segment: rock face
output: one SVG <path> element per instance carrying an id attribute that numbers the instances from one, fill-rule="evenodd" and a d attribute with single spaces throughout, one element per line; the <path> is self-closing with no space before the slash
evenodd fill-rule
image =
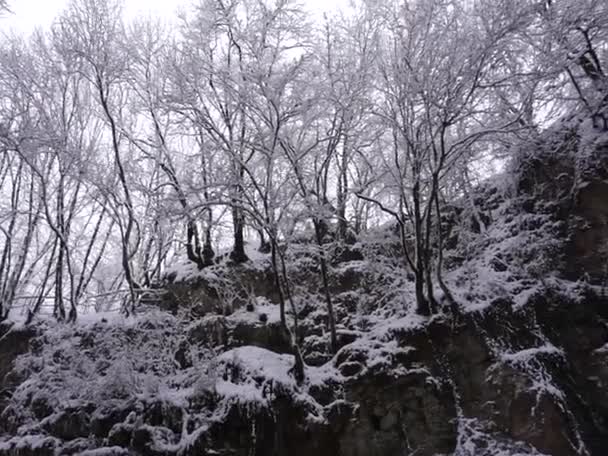
<path id="1" fill-rule="evenodd" d="M 568 271 L 569 275 L 576 277 L 583 271 L 592 279 L 599 284 L 605 284 L 608 278 L 608 264 L 605 260 L 608 256 L 608 182 L 595 179 L 578 190 L 575 197 L 574 214 L 572 218 L 573 233 L 568 256 L 572 260 L 569 264 Z"/>
<path id="2" fill-rule="evenodd" d="M 594 296 L 584 303 L 567 302 L 560 296 L 537 297 L 532 306 L 524 311 L 514 311 L 508 302 L 500 303 L 489 313 L 464 317 L 456 328 L 443 319 L 398 334 L 399 346 L 416 348 L 384 355 L 346 345 L 333 361 L 342 374 L 339 390 L 312 392 L 321 403 L 327 403 L 323 410 L 325 419 L 321 424 L 308 422 L 303 406 L 291 396 L 276 398 L 269 407 L 255 412 L 234 408 L 219 427 L 206 435 L 207 445 L 222 454 L 263 455 L 310 454 L 352 456 L 463 454 L 535 454 L 536 450 L 548 455 L 565 456 L 584 454 L 601 455 L 608 444 L 606 396 L 606 358 L 602 348 L 608 340 L 608 333 L 601 310 L 607 308 L 608 302 Z M 510 355 L 498 357 L 494 344 L 502 344 Z M 242 437 L 251 425 L 255 425 L 255 439 Z M 379 357 L 386 358 L 382 364 L 372 368 Z M 545 327 L 547 339 L 539 336 Z M 511 325 L 502 327 L 507 319 Z M 560 348 L 552 343 L 560 341 Z"/>
<path id="3" fill-rule="evenodd" d="M 175 275 L 170 275 L 166 278 L 165 285 L 167 292 L 162 296 L 160 307 L 167 310 L 172 311 L 185 307 L 191 308 L 194 314 L 200 316 L 210 313 L 229 314 L 249 303 L 252 297 L 263 296 L 276 304 L 279 298 L 270 271 L 267 267 L 263 268 L 252 268 L 247 264 L 227 268 L 221 264 L 204 269 L 196 279 L 182 280 L 176 280 Z"/>
<path id="4" fill-rule="evenodd" d="M 245 353 L 260 353 L 268 358 L 241 362 L 236 354 L 222 356 L 213 385 L 184 402 L 176 403 L 156 395 L 131 400 L 67 407 L 44 418 L 28 440 L 13 438 L 0 445 L 1 455 L 42 454 L 77 454 L 95 448 L 107 448 L 107 454 L 200 455 L 311 455 L 367 456 L 452 454 L 456 455 L 543 454 L 561 456 L 602 455 L 608 444 L 608 324 L 608 301 L 590 293 L 584 301 L 574 302 L 556 292 L 534 296 L 527 307 L 517 310 L 509 300 L 498 301 L 487 311 L 461 315 L 456 323 L 444 316 L 394 327 L 389 340 L 359 338 L 344 346 L 326 366 L 307 368 L 308 380 L 297 386 L 287 374 L 275 380 L 269 372 L 248 370 L 278 362 L 290 364 L 291 356 L 247 346 Z M 248 391 L 253 387 L 262 399 L 251 402 L 234 401 L 225 395 L 237 390 Z M 198 431 L 195 416 L 216 416 Z"/>
<path id="5" fill-rule="evenodd" d="M 36 334 L 33 328 L 17 328 L 11 323 L 2 323 L 0 326 L 0 410 L 3 410 L 6 406 L 10 397 L 10 391 L 21 381 L 16 375 L 12 374 L 14 360 L 21 354 L 27 352 L 30 348 L 30 341 Z M 2 422 L 0 420 L 0 433 L 5 429 Z"/>
<path id="6" fill-rule="evenodd" d="M 536 451 L 551 455 L 566 456 L 583 454 L 602 455 L 608 444 L 606 396 L 608 383 L 604 345 L 608 340 L 608 330 L 604 324 L 604 316 L 597 311 L 608 307 L 608 302 L 593 296 L 585 303 L 565 302 L 563 296 L 541 297 L 527 311 L 515 312 L 507 302 L 482 316 L 468 316 L 454 329 L 449 322 L 438 320 L 429 326 L 414 328 L 399 335 L 399 346 L 416 346 L 412 352 L 394 356 L 379 370 L 369 369 L 376 359 L 374 354 L 346 353 L 353 350 L 347 345 L 334 361 L 338 367 L 355 364 L 355 357 L 362 368 L 343 372 L 341 402 L 332 397 L 324 410 L 326 421 L 321 425 L 312 426 L 298 412 L 297 403 L 273 405 L 274 421 L 262 414 L 247 421 L 265 424 L 256 428 L 255 444 L 224 433 L 222 446 L 229 446 L 237 454 L 311 454 L 352 456 L 375 455 L 496 454 L 501 449 L 507 454 L 532 454 Z M 223 425 L 230 429 L 242 429 L 243 414 L 234 412 Z M 510 356 L 498 357 L 492 345 L 499 343 L 509 347 Z M 540 337 L 539 328 L 550 328 L 547 340 Z M 297 442 L 294 449 L 283 447 L 276 442 Z M 565 314 L 570 316 L 567 326 L 559 324 Z M 512 323 L 508 328 L 501 328 L 505 319 Z M 551 342 L 562 341 L 561 349 Z M 314 431 L 313 443 L 307 437 Z M 488 335 L 495 329 L 502 334 Z M 320 441 L 325 443 L 319 448 L 314 445 Z"/>
<path id="7" fill-rule="evenodd" d="M 550 212 L 555 221 L 562 224 L 561 235 L 564 241 L 563 252 L 565 260 L 559 269 L 564 276 L 574 281 L 582 277 L 598 285 L 605 285 L 608 278 L 608 267 L 605 259 L 608 253 L 608 136 L 594 131 L 589 125 L 589 121 L 579 120 L 559 129 L 546 131 L 534 146 L 522 151 L 513 171 L 518 193 L 531 201 L 550 207 Z"/>

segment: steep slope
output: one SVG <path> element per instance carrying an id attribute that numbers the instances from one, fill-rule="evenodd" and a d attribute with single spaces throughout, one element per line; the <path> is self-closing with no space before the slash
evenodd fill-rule
<path id="1" fill-rule="evenodd" d="M 72 327 L 42 320 L 27 328 L 16 324 L 0 332 L 0 372 L 3 376 L 0 422 L 0 455 L 104 454 L 179 455 L 335 455 L 348 456 L 421 455 L 603 455 L 608 445 L 608 300 L 605 293 L 608 204 L 606 193 L 608 136 L 580 119 L 571 119 L 523 149 L 501 181 L 479 187 L 471 201 L 456 203 L 446 220 L 446 279 L 459 305 L 456 310 L 444 302 L 440 313 L 429 318 L 414 315 L 413 282 L 402 267 L 397 238 L 390 229 L 367 233 L 354 245 L 328 244 L 331 290 L 338 320 L 339 352 L 330 354 L 327 319 L 313 247 L 304 242 L 290 246 L 288 266 L 293 287 L 302 353 L 307 364 L 304 382 L 294 380 L 292 346 L 281 331 L 276 294 L 267 255 L 241 266 L 220 264 L 198 271 L 179 267 L 165 284 L 167 292 L 157 309 L 148 309 L 129 319 L 113 314 L 88 316 Z"/>

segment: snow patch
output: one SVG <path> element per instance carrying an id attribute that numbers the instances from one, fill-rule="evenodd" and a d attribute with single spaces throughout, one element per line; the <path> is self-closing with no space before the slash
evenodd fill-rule
<path id="1" fill-rule="evenodd" d="M 551 344 L 547 344 L 539 347 L 534 347 L 518 351 L 519 352 L 505 353 L 501 354 L 501 359 L 503 362 L 514 363 L 526 363 L 540 355 L 549 355 L 562 356 L 564 355 L 563 350 L 556 347 Z"/>

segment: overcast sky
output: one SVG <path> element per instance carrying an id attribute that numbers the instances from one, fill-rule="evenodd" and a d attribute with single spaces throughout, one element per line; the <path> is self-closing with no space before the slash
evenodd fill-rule
<path id="1" fill-rule="evenodd" d="M 37 26 L 47 27 L 52 21 L 68 4 L 68 0 L 9 0 L 9 6 L 14 14 L 6 14 L 4 18 L 0 19 L 0 26 L 3 31 L 7 31 L 11 29 L 23 34 L 28 34 Z M 171 17 L 178 7 L 190 4 L 193 0 L 124 0 L 126 18 L 146 14 L 157 15 L 163 17 Z M 349 0 L 305 0 L 301 2 L 309 9 L 316 12 L 331 11 L 342 5 L 346 5 Z"/>

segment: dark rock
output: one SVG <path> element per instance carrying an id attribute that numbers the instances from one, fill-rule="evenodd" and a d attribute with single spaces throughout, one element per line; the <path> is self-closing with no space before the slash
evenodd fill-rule
<path id="1" fill-rule="evenodd" d="M 508 268 L 506 263 L 502 260 L 498 258 L 493 258 L 490 263 L 490 265 L 494 271 L 499 272 L 505 272 Z"/>
<path id="2" fill-rule="evenodd" d="M 13 363 L 16 357 L 26 352 L 30 349 L 30 342 L 34 339 L 37 334 L 36 330 L 30 326 L 16 328 L 12 322 L 0 322 L 0 393 L 0 412 L 8 405 L 8 400 L 14 387 L 19 384 L 22 379 L 14 375 L 8 375 L 11 371 L 13 367 Z"/>
<path id="3" fill-rule="evenodd" d="M 6 407 L 0 414 L 0 435 L 16 435 L 19 427 L 21 424 L 22 416 L 20 412 L 17 407 L 13 404 Z"/>
<path id="4" fill-rule="evenodd" d="M 347 362 L 340 364 L 339 369 L 340 373 L 345 377 L 351 377 L 356 375 L 360 373 L 364 368 L 362 364 L 358 362 Z"/>
<path id="5" fill-rule="evenodd" d="M 334 254 L 331 259 L 331 263 L 335 265 L 352 261 L 360 261 L 365 260 L 361 250 L 352 245 L 345 244 L 341 244 L 336 247 Z"/>
<path id="6" fill-rule="evenodd" d="M 42 427 L 51 435 L 63 440 L 69 441 L 81 437 L 87 437 L 90 432 L 90 420 L 89 415 L 84 409 L 76 408 L 61 411 L 54 415 L 47 417 L 43 422 Z"/>
<path id="7" fill-rule="evenodd" d="M 573 280 L 586 276 L 592 281 L 599 284 L 603 284 L 608 276 L 608 271 L 606 267 L 606 256 L 608 252 L 608 182 L 603 181 L 593 181 L 578 190 L 571 220 L 571 231 L 570 242 L 568 246 L 568 257 L 569 261 L 565 262 L 565 271 L 567 276 Z"/>
<path id="8" fill-rule="evenodd" d="M 92 415 L 90 424 L 91 432 L 94 436 L 102 438 L 107 436 L 113 426 L 119 423 L 122 423 L 133 410 L 133 404 L 129 403 L 125 404 L 121 402 L 117 403 L 110 403 L 102 405 L 95 410 Z"/>
<path id="9" fill-rule="evenodd" d="M 151 448 L 154 444 L 154 436 L 153 429 L 148 426 L 142 426 L 132 430 L 130 446 L 137 451 L 146 454 L 151 452 Z"/>
<path id="10" fill-rule="evenodd" d="M 154 427 L 148 425 L 144 425 L 134 429 L 132 433 L 130 447 L 143 454 L 153 456 L 163 456 L 167 453 L 157 448 L 160 446 L 176 443 L 175 435 L 168 429 L 160 426 Z"/>
<path id="11" fill-rule="evenodd" d="M 183 412 L 182 408 L 177 406 L 173 403 L 161 400 L 154 400 L 156 401 L 146 403 L 143 415 L 144 421 L 146 423 L 153 426 L 162 426 L 172 430 L 174 433 L 181 433 L 183 420 Z"/>
<path id="12" fill-rule="evenodd" d="M 229 328 L 225 317 L 219 316 L 208 316 L 191 327 L 188 333 L 187 340 L 191 343 L 199 343 L 211 346 L 216 346 L 225 345 L 228 341 L 228 334 Z"/>
<path id="13" fill-rule="evenodd" d="M 354 417 L 349 421 L 340 437 L 341 454 L 351 456 L 407 454 L 434 455 L 438 453 L 452 453 L 456 445 L 457 431 L 454 419 L 456 415 L 454 399 L 449 389 L 436 387 L 436 381 L 421 373 L 417 374 L 412 373 L 399 378 L 393 378 L 382 376 L 364 379 L 352 385 L 347 399 L 359 405 Z"/>
<path id="14" fill-rule="evenodd" d="M 41 420 L 52 414 L 54 410 L 52 403 L 53 401 L 43 393 L 41 394 L 36 394 L 33 398 L 30 404 L 30 407 L 35 417 L 39 420 Z"/>
<path id="15" fill-rule="evenodd" d="M 228 330 L 228 347 L 235 347 L 251 345 L 267 349 L 277 353 L 292 353 L 291 342 L 279 322 L 274 322 L 270 323 L 244 322 L 239 321 Z"/>
<path id="16" fill-rule="evenodd" d="M 246 264 L 228 266 L 222 265 L 215 265 L 208 268 L 211 273 L 187 282 L 181 282 L 177 283 L 172 280 L 165 280 L 166 293 L 161 296 L 159 305 L 162 309 L 173 311 L 177 308 L 192 309 L 199 317 L 204 315 L 229 313 L 247 305 L 250 301 L 251 294 L 265 298 L 274 303 L 279 303 L 279 296 L 270 267 L 263 269 L 252 267 Z M 230 298 L 230 309 L 226 309 L 220 292 L 227 282 L 235 287 L 236 295 Z M 215 268 L 221 268 L 221 281 L 212 274 Z"/>
<path id="17" fill-rule="evenodd" d="M 319 366 L 324 364 L 330 360 L 333 356 L 330 351 L 329 337 L 313 335 L 309 335 L 304 340 L 301 349 L 305 361 L 308 365 L 315 366 Z"/>
<path id="18" fill-rule="evenodd" d="M 564 276 L 573 281 L 584 278 L 600 285 L 606 277 L 605 259 L 608 246 L 608 184 L 606 180 L 608 165 L 608 143 L 605 137 L 600 137 L 592 144 L 582 144 L 580 136 L 580 124 L 570 123 L 562 128 L 548 130 L 536 146 L 528 150 L 523 150 L 513 171 L 519 193 L 526 198 L 523 210 L 529 213 L 539 213 L 538 208 L 544 205 L 555 220 L 564 223 L 557 237 L 565 244 L 559 253 L 564 253 L 564 260 L 557 265 L 559 270 Z"/>
<path id="19" fill-rule="evenodd" d="M 279 396 L 274 399 L 271 407 L 249 412 L 237 406 L 232 407 L 227 412 L 224 423 L 213 423 L 208 432 L 200 436 L 200 448 L 212 448 L 220 454 L 230 454 L 244 456 L 252 454 L 257 455 L 277 455 L 308 456 L 312 454 L 322 456 L 327 456 L 339 454 L 336 440 L 327 427 L 322 425 L 307 422 L 306 416 L 313 411 L 289 397 Z M 252 423 L 255 423 L 255 434 L 250 432 Z M 202 454 L 188 451 L 189 455 Z"/>
<path id="20" fill-rule="evenodd" d="M 361 333 L 357 331 L 341 330 L 337 330 L 337 336 L 338 348 L 341 348 L 356 341 L 361 335 Z"/>
<path id="21" fill-rule="evenodd" d="M 338 386 L 333 382 L 323 382 L 321 383 L 316 383 L 309 386 L 308 392 L 320 405 L 326 406 L 336 401 L 336 395 L 338 391 Z"/>
<path id="22" fill-rule="evenodd" d="M 108 443 L 113 446 L 123 447 L 127 448 L 130 444 L 133 432 L 133 426 L 129 424 L 123 423 L 118 423 L 112 427 L 108 434 Z"/>
<path id="23" fill-rule="evenodd" d="M 332 402 L 327 408 L 326 416 L 333 433 L 340 435 L 346 427 L 351 419 L 355 416 L 357 408 L 356 404 L 341 400 Z"/>
<path id="24" fill-rule="evenodd" d="M 189 345 L 187 341 L 182 341 L 179 346 L 174 356 L 175 359 L 181 369 L 186 369 L 192 366 L 192 361 L 190 355 L 190 349 Z"/>

